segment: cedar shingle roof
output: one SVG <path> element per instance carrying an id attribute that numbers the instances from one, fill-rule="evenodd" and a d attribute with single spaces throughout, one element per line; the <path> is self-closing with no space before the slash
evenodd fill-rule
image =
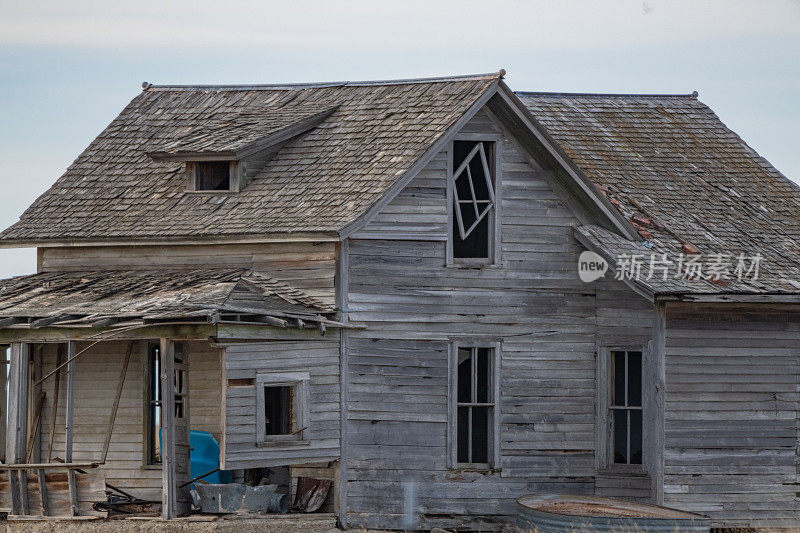
<path id="1" fill-rule="evenodd" d="M 186 271 L 149 270 L 145 271 L 107 271 L 51 272 L 0 280 L 0 318 L 18 318 L 29 324 L 44 319 L 51 325 L 59 323 L 91 323 L 108 319 L 130 319 L 159 320 L 178 319 L 215 320 L 224 315 L 270 316 L 274 318 L 301 317 L 307 321 L 323 321 L 323 316 L 334 312 L 332 308 L 301 291 L 256 271 L 240 269 L 199 269 Z M 52 323 L 49 318 L 59 318 L 58 322 Z"/>
<path id="2" fill-rule="evenodd" d="M 363 214 L 410 168 L 481 95 L 501 78 L 498 74 L 424 80 L 273 86 L 225 87 L 147 86 L 71 165 L 63 176 L 24 212 L 20 221 L 0 234 L 0 240 L 89 239 L 201 237 L 300 232 L 336 232 Z M 335 111 L 318 126 L 287 144 L 240 193 L 224 195 L 187 193 L 183 162 L 154 161 L 146 153 L 192 149 L 209 151 L 236 148 L 333 107 Z"/>
<path id="3" fill-rule="evenodd" d="M 705 256 L 716 253 L 751 256 L 759 253 L 764 257 L 759 280 L 743 284 L 735 280 L 726 285 L 702 281 L 652 279 L 645 282 L 656 292 L 800 292 L 800 189 L 755 152 L 738 136 L 726 127 L 709 107 L 697 100 L 696 95 L 666 96 L 517 93 L 533 115 L 591 181 L 638 227 L 647 241 L 635 243 L 596 226 L 580 228 L 577 232 L 612 254 L 636 254 L 667 253 L 672 259 L 682 252 L 684 242 L 693 245 Z"/>

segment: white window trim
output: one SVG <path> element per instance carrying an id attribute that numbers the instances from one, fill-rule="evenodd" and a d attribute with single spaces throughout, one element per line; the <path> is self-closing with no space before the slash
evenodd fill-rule
<path id="1" fill-rule="evenodd" d="M 310 433 L 309 429 L 310 419 L 309 387 L 310 379 L 309 372 L 258 372 L 256 376 L 256 446 L 281 446 L 288 445 L 309 444 Z M 296 386 L 294 397 L 295 403 L 294 407 L 297 418 L 297 423 L 301 431 L 293 435 L 266 435 L 265 414 L 265 397 L 264 386 Z"/>
<path id="2" fill-rule="evenodd" d="M 501 414 L 500 374 L 501 370 L 501 341 L 495 340 L 464 338 L 452 339 L 448 345 L 448 405 L 447 456 L 448 468 L 460 470 L 492 470 L 499 471 L 501 463 L 501 430 L 500 426 Z M 492 432 L 489 439 L 491 447 L 489 464 L 471 464 L 457 463 L 457 406 L 458 402 L 457 391 L 458 367 L 458 348 L 489 348 L 493 350 L 492 371 L 492 395 L 494 406 L 492 410 Z"/>
<path id="3" fill-rule="evenodd" d="M 500 261 L 502 186 L 502 144 L 503 136 L 499 134 L 484 134 L 462 133 L 455 136 L 447 146 L 447 226 L 446 267 L 473 267 L 498 265 Z M 492 208 L 492 212 L 486 215 L 489 219 L 490 227 L 489 258 L 454 258 L 452 237 L 453 233 L 454 203 L 453 172 L 453 141 L 461 141 L 494 142 L 495 153 L 494 162 L 494 204 Z"/>
<path id="4" fill-rule="evenodd" d="M 649 459 L 647 421 L 647 415 L 648 411 L 646 393 L 647 365 L 648 357 L 647 346 L 637 345 L 615 345 L 611 346 L 602 346 L 598 348 L 596 379 L 596 404 L 597 408 L 596 417 L 596 466 L 598 470 L 609 470 L 619 472 L 639 473 L 644 471 Z M 611 419 L 610 415 L 611 405 L 611 353 L 617 351 L 640 351 L 642 355 L 642 465 L 614 463 L 613 458 Z"/>

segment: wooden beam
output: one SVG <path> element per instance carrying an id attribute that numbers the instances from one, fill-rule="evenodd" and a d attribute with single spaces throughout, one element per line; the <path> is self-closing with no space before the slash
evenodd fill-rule
<path id="1" fill-rule="evenodd" d="M 663 506 L 664 500 L 665 409 L 666 366 L 665 362 L 666 342 L 666 304 L 654 304 L 652 351 L 652 373 L 654 381 L 651 385 L 653 389 L 653 411 L 650 415 L 652 422 L 652 444 L 650 448 L 653 455 L 651 462 L 652 497 L 655 504 Z"/>
<path id="2" fill-rule="evenodd" d="M 24 319 L 17 317 L 8 317 L 0 319 L 0 328 L 4 328 L 13 325 L 19 324 L 25 322 Z"/>
<path id="3" fill-rule="evenodd" d="M 33 427 L 28 439 L 26 454 L 26 462 L 30 462 L 36 440 L 38 436 L 39 428 L 41 420 L 42 410 L 45 399 L 45 393 L 41 392 L 39 396 L 34 414 Z"/>
<path id="4" fill-rule="evenodd" d="M 47 326 L 51 324 L 65 321 L 74 320 L 80 317 L 82 315 L 58 315 L 54 316 L 46 317 L 34 320 L 30 324 L 30 328 L 38 328 Z"/>
<path id="5" fill-rule="evenodd" d="M 28 386 L 30 355 L 30 345 L 26 343 L 13 343 L 11 349 L 9 376 L 9 399 L 7 417 L 6 454 L 7 461 L 11 463 L 24 463 L 26 450 L 28 398 Z M 27 487 L 26 478 L 9 470 L 9 478 L 12 497 L 12 514 L 27 514 Z"/>
<path id="6" fill-rule="evenodd" d="M 9 367 L 4 364 L 0 364 L 0 407 L 0 414 L 5 416 L 8 404 L 7 386 L 8 376 L 8 371 Z M 5 423 L 0 423 L 0 462 L 6 463 L 6 439 L 7 435 Z M 0 347 L 0 363 L 10 362 L 8 360 L 10 347 Z"/>
<path id="7" fill-rule="evenodd" d="M 131 357 L 134 345 L 134 341 L 130 341 L 128 347 L 124 361 L 121 369 L 115 396 L 108 425 L 105 439 L 102 451 L 100 462 L 105 463 L 113 430 L 127 370 Z"/>
<path id="8" fill-rule="evenodd" d="M 67 473 L 69 491 L 70 503 L 70 512 L 71 516 L 79 516 L 78 495 L 76 478 L 74 469 L 70 469 Z"/>
<path id="9" fill-rule="evenodd" d="M 49 343 L 66 342 L 70 340 L 79 340 L 93 341 L 105 335 L 110 335 L 114 333 L 114 328 L 66 327 L 53 327 L 35 329 L 23 328 L 0 329 L 0 343 L 7 344 L 17 342 L 44 342 Z M 194 324 L 168 325 L 155 324 L 151 325 L 144 325 L 140 328 L 125 331 L 113 336 L 113 340 L 148 340 L 156 338 L 165 337 L 176 340 L 204 340 L 217 335 L 217 326 L 210 324 Z"/>
<path id="10" fill-rule="evenodd" d="M 52 406 L 52 412 L 49 437 L 47 462 L 52 460 L 54 438 L 56 427 L 57 413 L 59 397 L 61 371 L 57 370 L 55 375 L 54 392 L 54 396 Z M 56 365 L 58 369 L 62 365 L 64 354 L 64 347 L 63 343 L 58 343 Z"/>
<path id="11" fill-rule="evenodd" d="M 74 413 L 74 389 L 75 367 L 75 357 L 77 344 L 74 340 L 68 342 L 67 358 L 68 362 L 67 367 L 66 396 L 65 429 L 65 461 L 68 463 L 72 462 L 73 454 L 73 435 Z"/>
<path id="12" fill-rule="evenodd" d="M 37 473 L 39 481 L 40 493 L 40 509 L 42 513 L 42 516 L 49 516 L 48 490 L 46 480 L 46 474 L 44 469 L 38 469 Z"/>
<path id="13" fill-rule="evenodd" d="M 161 397 L 161 436 L 162 482 L 162 518 L 167 519 L 175 518 L 177 513 L 176 485 L 175 442 L 176 433 L 174 425 L 175 407 L 174 368 L 174 341 L 161 337 L 159 354 L 161 358 L 160 371 Z"/>

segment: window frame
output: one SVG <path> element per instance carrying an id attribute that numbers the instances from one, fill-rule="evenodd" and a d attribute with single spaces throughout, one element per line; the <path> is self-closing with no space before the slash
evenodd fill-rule
<path id="1" fill-rule="evenodd" d="M 255 412 L 256 446 L 306 445 L 310 443 L 310 409 L 309 394 L 310 374 L 306 372 L 257 372 L 256 377 L 256 407 Z M 297 424 L 299 428 L 295 434 L 285 435 L 266 435 L 265 412 L 265 393 L 263 389 L 267 386 L 273 387 L 284 386 L 295 387 L 294 400 L 294 408 L 297 418 Z"/>
<path id="2" fill-rule="evenodd" d="M 206 159 L 199 159 L 186 161 L 186 171 L 188 192 L 200 194 L 213 194 L 222 195 L 240 192 L 243 186 L 245 166 L 242 162 L 225 158 L 210 158 Z M 197 163 L 202 163 L 205 162 L 229 162 L 229 188 L 225 190 L 213 190 L 197 189 L 197 174 L 196 176 Z"/>
<path id="3" fill-rule="evenodd" d="M 143 360 L 143 389 L 143 445 L 142 464 L 144 469 L 162 469 L 162 461 L 155 461 L 153 457 L 155 449 L 153 445 L 158 439 L 157 430 L 154 431 L 153 422 L 156 418 L 160 428 L 160 410 L 163 404 L 160 395 L 160 343 L 146 342 Z M 159 392 L 158 398 L 154 402 L 150 398 L 155 386 Z M 153 359 L 154 350 L 158 352 L 156 356 L 159 362 L 157 370 Z M 159 409 L 151 409 L 154 403 Z"/>
<path id="4" fill-rule="evenodd" d="M 648 396 L 646 389 L 648 353 L 647 345 L 611 345 L 599 347 L 598 352 L 596 384 L 597 391 L 596 460 L 598 470 L 609 470 L 617 472 L 640 473 L 645 472 L 649 457 L 648 445 L 649 441 L 647 432 Z M 613 352 L 641 352 L 641 404 L 640 409 L 642 413 L 642 464 L 614 463 L 613 436 L 612 418 L 611 412 L 615 408 L 612 404 L 612 356 Z"/>
<path id="5" fill-rule="evenodd" d="M 459 133 L 448 143 L 447 154 L 447 177 L 446 182 L 447 218 L 446 267 L 470 268 L 499 265 L 501 236 L 501 215 L 502 195 L 502 144 L 503 136 L 499 134 L 473 133 Z M 492 212 L 486 215 L 489 219 L 489 229 L 488 258 L 454 258 L 454 245 L 453 241 L 454 225 L 454 189 L 453 174 L 455 170 L 453 162 L 455 141 L 482 142 L 494 142 L 494 159 L 492 163 L 494 178 L 494 204 L 491 208 Z"/>
<path id="6" fill-rule="evenodd" d="M 461 338 L 449 340 L 448 348 L 448 427 L 447 431 L 448 459 L 448 469 L 455 470 L 500 471 L 501 460 L 500 435 L 501 405 L 500 384 L 502 345 L 501 340 L 491 339 L 480 339 Z M 488 440 L 489 448 L 487 456 L 489 463 L 458 463 L 458 436 L 457 432 L 458 418 L 458 392 L 457 388 L 458 378 L 458 351 L 461 347 L 472 349 L 485 348 L 491 350 L 491 359 L 490 368 L 492 373 L 490 382 L 492 387 L 489 395 L 492 400 L 490 434 Z"/>

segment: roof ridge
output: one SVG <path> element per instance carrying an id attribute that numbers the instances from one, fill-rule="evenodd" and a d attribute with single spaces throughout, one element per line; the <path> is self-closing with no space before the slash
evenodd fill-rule
<path id="1" fill-rule="evenodd" d="M 563 97 L 623 97 L 646 98 L 684 98 L 697 99 L 699 95 L 699 91 L 694 91 L 689 94 L 672 94 L 642 93 L 638 94 L 634 93 L 592 93 L 570 92 L 553 92 L 531 91 L 514 91 L 519 96 L 540 96 Z"/>
<path id="2" fill-rule="evenodd" d="M 346 81 L 269 84 L 258 84 L 198 85 L 158 85 L 147 82 L 142 83 L 143 90 L 185 90 L 189 91 L 194 90 L 283 90 L 348 86 L 403 85 L 401 84 L 433 83 L 455 81 L 501 78 L 505 76 L 506 71 L 502 69 L 497 72 L 488 73 L 435 77 L 386 80 Z"/>

